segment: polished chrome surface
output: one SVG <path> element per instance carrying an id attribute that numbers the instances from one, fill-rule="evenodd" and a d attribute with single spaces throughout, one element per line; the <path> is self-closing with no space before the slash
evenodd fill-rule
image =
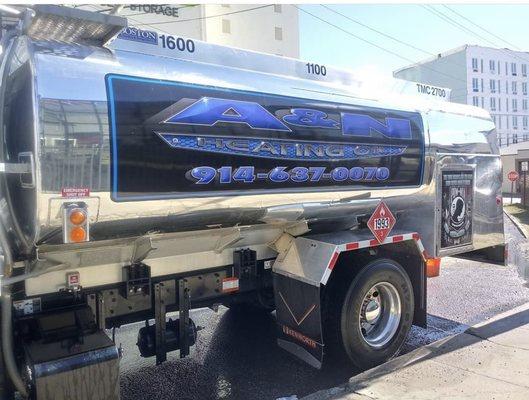
<path id="1" fill-rule="evenodd" d="M 35 153 L 35 189 L 23 188 L 17 180 L 10 179 L 11 199 L 19 209 L 18 218 L 28 241 L 35 244 L 59 245 L 61 234 L 61 206 L 67 199 L 61 198 L 61 189 L 67 187 L 90 188 L 90 197 L 82 198 L 89 206 L 92 241 L 144 236 L 153 232 L 163 235 L 173 232 L 225 228 L 240 225 L 248 226 L 250 230 L 261 224 L 292 224 L 304 220 L 315 233 L 357 228 L 357 220 L 371 214 L 382 197 L 397 217 L 396 230 L 419 232 L 429 254 L 437 255 L 436 201 L 438 169 L 444 164 L 459 161 L 476 165 L 476 200 L 474 249 L 502 242 L 501 208 L 496 201 L 501 179 L 501 166 L 497 149 L 492 141 L 494 125 L 485 111 L 472 107 L 443 102 L 427 102 L 422 99 L 391 94 L 377 97 L 356 85 L 354 76 L 338 70 L 334 76 L 331 68 L 325 78 L 311 78 L 298 67 L 305 62 L 196 42 L 196 51 L 191 54 L 174 52 L 170 55 L 155 53 L 153 45 L 115 40 L 112 49 L 21 38 L 17 39 L 11 64 L 6 70 L 15 81 L 31 83 L 24 98 L 30 107 L 11 111 L 15 131 L 7 133 L 8 153 L 4 158 L 17 159 L 20 152 Z M 321 191 L 260 194 L 115 203 L 110 197 L 110 159 L 107 96 L 104 77 L 110 73 L 193 83 L 286 95 L 317 100 L 337 101 L 351 104 L 421 112 L 425 127 L 426 143 L 423 182 L 419 187 L 367 189 L 362 188 Z M 6 98 L 17 99 L 17 92 L 13 89 Z"/>
<path id="2" fill-rule="evenodd" d="M 394 336 L 398 329 L 400 322 L 402 310 L 400 296 L 396 288 L 390 282 L 379 282 L 367 291 L 362 301 L 362 305 L 358 317 L 361 333 L 363 338 L 368 345 L 375 348 L 380 348 L 387 344 Z"/>
<path id="3" fill-rule="evenodd" d="M 295 238 L 288 234 L 284 233 L 281 237 L 277 239 L 273 246 L 278 255 L 273 266 L 273 272 L 287 276 L 294 276 L 296 279 L 314 286 L 319 286 L 326 283 L 332 271 L 327 269 L 334 255 L 343 251 L 342 249 L 346 244 L 366 241 L 368 242 L 373 239 L 373 235 L 368 229 L 355 229 L 351 230 L 331 231 L 330 232 L 317 234 L 309 233 L 304 236 Z M 393 228 L 391 235 L 397 236 L 410 233 L 410 231 Z M 415 250 L 417 256 L 422 257 L 422 254 L 418 250 L 416 242 L 409 248 Z"/>
<path id="4" fill-rule="evenodd" d="M 34 14 L 26 30 L 28 35 L 34 39 L 47 40 L 54 40 L 71 43 L 102 45 L 105 43 L 127 26 L 127 19 L 112 15 L 91 12 L 67 7 L 48 4 L 38 4 L 32 6 L 31 10 Z"/>

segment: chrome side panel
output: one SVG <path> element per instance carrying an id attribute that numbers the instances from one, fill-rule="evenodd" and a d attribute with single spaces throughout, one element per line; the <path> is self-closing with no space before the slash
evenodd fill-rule
<path id="1" fill-rule="evenodd" d="M 474 173 L 474 188 L 472 218 L 473 231 L 472 244 L 465 246 L 442 249 L 440 240 L 436 239 L 436 254 L 442 256 L 456 254 L 497 245 L 504 242 L 503 227 L 503 213 L 501 195 L 502 170 L 500 157 L 496 155 L 445 154 L 438 154 L 438 169 L 437 173 L 438 193 L 440 192 L 440 175 L 443 170 L 460 170 L 465 167 Z M 437 196 L 436 215 L 437 236 L 443 228 L 441 222 L 441 196 Z"/>
<path id="2" fill-rule="evenodd" d="M 26 37 L 14 39 L 5 58 L 7 64 L 4 71 L 5 87 L 1 89 L 4 94 L 3 105 L 3 135 L 2 142 L 3 152 L 2 157 L 5 162 L 22 162 L 22 154 L 30 154 L 38 157 L 39 151 L 38 117 L 37 80 L 35 73 L 35 61 L 31 54 L 29 42 Z M 29 252 L 32 244 L 38 239 L 41 225 L 38 214 L 38 205 L 40 190 L 40 180 L 39 169 L 37 166 L 30 175 L 6 174 L 2 179 L 6 180 L 5 194 L 13 223 L 7 222 L 7 226 L 13 229 L 17 236 L 24 236 L 17 241 L 24 252 Z M 28 246 L 19 244 L 24 241 Z"/>
<path id="3" fill-rule="evenodd" d="M 97 241 L 139 237 L 155 233 L 169 238 L 173 233 L 210 229 L 214 235 L 220 229 L 238 225 L 247 227 L 251 231 L 263 223 L 283 227 L 305 220 L 314 232 L 325 232 L 355 228 L 358 220 L 369 216 L 382 198 L 397 217 L 396 229 L 405 232 L 418 232 L 429 255 L 438 254 L 438 195 L 437 178 L 440 167 L 458 162 L 476 166 L 476 201 L 474 249 L 502 243 L 501 207 L 496 200 L 501 180 L 501 168 L 494 140 L 494 126 L 486 112 L 475 108 L 447 103 L 428 103 L 390 96 L 379 98 L 363 94 L 354 87 L 354 80 L 340 75 L 339 82 L 305 79 L 272 73 L 284 59 L 216 46 L 213 50 L 219 52 L 212 63 L 198 62 L 189 54 L 182 58 L 146 54 L 128 49 L 116 50 L 46 41 L 31 41 L 21 37 L 21 54 L 10 69 L 16 69 L 24 50 L 31 66 L 29 79 L 33 82 L 34 115 L 31 129 L 21 135 L 17 132 L 8 132 L 8 139 L 24 142 L 23 150 L 35 152 L 36 168 L 36 189 L 13 192 L 12 201 L 20 207 L 24 204 L 35 204 L 25 221 L 28 239 L 36 245 L 44 240 L 50 245 L 39 250 L 43 260 L 48 253 L 58 254 L 67 250 L 60 242 L 61 208 L 66 199 L 61 196 L 61 188 L 90 188 L 90 197 L 82 199 L 89 205 L 92 238 L 94 242 L 86 244 L 86 248 L 98 247 Z M 155 79 L 160 79 L 271 93 L 325 101 L 419 112 L 423 117 L 426 139 L 423 181 L 419 187 L 391 188 L 261 194 L 116 203 L 110 197 L 110 158 L 107 96 L 104 77 L 111 73 Z M 245 69 L 219 64 L 223 57 L 245 59 Z M 163 262 L 165 256 L 154 252 L 148 257 L 151 263 Z M 263 64 L 258 72 L 247 68 L 257 57 Z M 196 254 L 185 246 L 174 244 L 181 254 Z M 196 42 L 196 55 L 208 48 L 204 43 Z M 34 292 L 39 292 L 37 280 L 29 284 Z M 14 150 L 7 155 L 12 159 L 18 157 Z M 288 60 L 291 70 L 296 64 Z"/>

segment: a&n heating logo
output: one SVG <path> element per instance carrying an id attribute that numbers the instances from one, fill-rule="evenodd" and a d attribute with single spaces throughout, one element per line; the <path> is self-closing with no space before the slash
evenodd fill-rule
<path id="1" fill-rule="evenodd" d="M 278 110 L 273 114 L 260 104 L 256 102 L 208 97 L 203 97 L 197 100 L 182 99 L 150 119 L 160 124 L 213 127 L 219 124 L 231 124 L 244 125 L 252 132 L 251 137 L 216 135 L 204 135 L 156 132 L 165 142 L 173 148 L 208 152 L 280 159 L 301 160 L 355 160 L 361 158 L 395 156 L 403 154 L 408 146 L 400 144 L 396 145 L 386 144 L 391 139 L 412 140 L 411 124 L 408 119 L 386 117 L 383 122 L 367 114 L 341 111 L 336 119 L 330 117 L 324 111 L 308 108 L 286 108 Z M 296 132 L 303 129 L 313 129 L 337 131 L 340 136 L 352 139 L 351 142 L 340 141 L 296 140 Z M 287 133 L 294 138 L 290 139 L 261 137 L 272 132 Z M 377 139 L 385 144 L 357 143 L 353 141 L 368 138 Z"/>

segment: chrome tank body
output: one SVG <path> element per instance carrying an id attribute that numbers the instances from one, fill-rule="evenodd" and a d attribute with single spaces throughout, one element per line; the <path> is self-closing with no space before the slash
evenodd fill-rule
<path id="1" fill-rule="evenodd" d="M 419 232 L 429 254 L 449 254 L 485 247 L 503 242 L 502 211 L 498 199 L 501 194 L 501 163 L 495 143 L 495 127 L 487 113 L 477 108 L 441 102 L 427 102 L 393 93 L 381 95 L 360 89 L 352 75 L 327 67 L 326 76 L 308 76 L 304 62 L 197 42 L 193 53 L 179 55 L 156 46 L 117 39 L 110 48 L 91 47 L 18 37 L 9 50 L 13 55 L 5 69 L 9 84 L 5 93 L 7 118 L 4 160 L 17 161 L 21 153 L 33 154 L 35 167 L 32 179 L 14 175 L 8 177 L 9 194 L 14 214 L 28 243 L 34 246 L 43 243 L 61 246 L 62 205 L 72 200 L 61 196 L 64 188 L 89 188 L 90 196 L 80 199 L 89 206 L 91 242 L 126 237 L 137 237 L 154 232 L 159 234 L 266 224 L 286 225 L 305 220 L 314 232 L 354 228 L 373 212 L 380 199 L 384 199 L 397 218 L 399 229 Z M 111 191 L 111 158 L 108 96 L 105 77 L 110 74 L 204 85 L 220 88 L 258 92 L 304 99 L 419 113 L 424 127 L 424 159 L 421 183 L 415 186 L 392 188 L 333 187 L 329 189 L 256 191 L 137 201 L 114 201 Z M 443 170 L 463 166 L 474 174 L 473 227 L 473 242 L 467 246 L 444 250 L 440 249 L 441 219 L 440 175 Z"/>

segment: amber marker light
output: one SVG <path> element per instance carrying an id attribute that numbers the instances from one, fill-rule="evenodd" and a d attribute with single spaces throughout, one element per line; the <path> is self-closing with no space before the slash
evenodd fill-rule
<path id="1" fill-rule="evenodd" d="M 89 213 L 87 204 L 84 202 L 74 202 L 70 203 L 64 203 L 63 208 L 63 243 L 79 243 L 89 241 Z"/>
<path id="2" fill-rule="evenodd" d="M 75 227 L 71 229 L 70 234 L 70 241 L 74 243 L 82 242 L 86 240 L 86 230 L 81 227 Z"/>
<path id="3" fill-rule="evenodd" d="M 76 210 L 72 211 L 69 217 L 71 223 L 75 225 L 79 225 L 83 224 L 86 220 L 86 213 L 81 210 Z"/>

